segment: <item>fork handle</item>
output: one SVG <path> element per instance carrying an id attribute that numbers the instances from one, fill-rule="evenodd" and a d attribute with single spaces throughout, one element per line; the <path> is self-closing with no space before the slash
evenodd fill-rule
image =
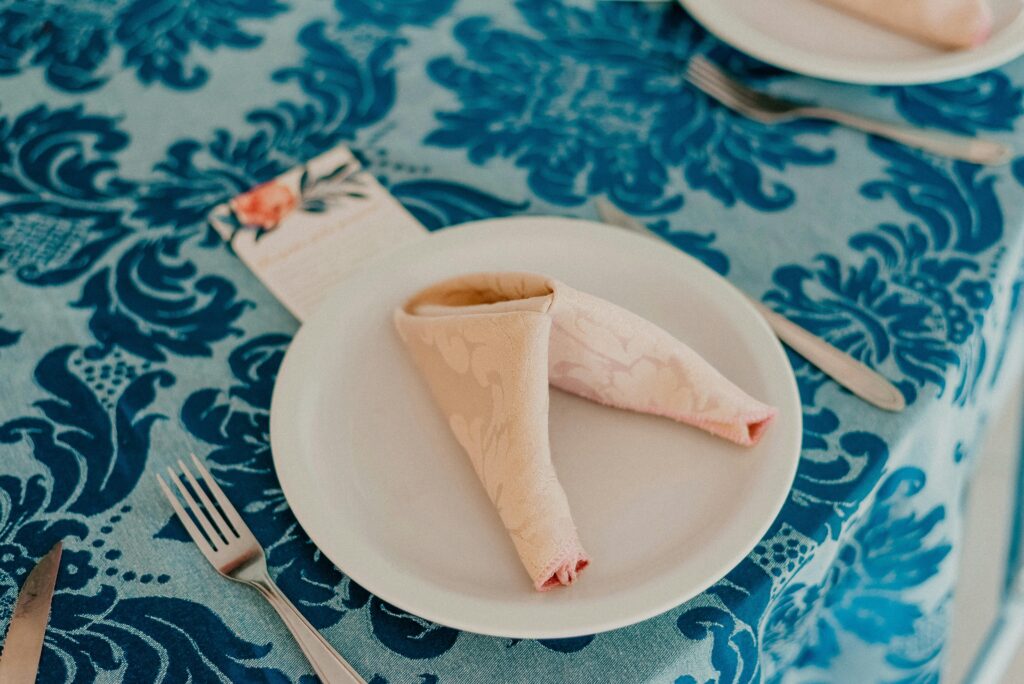
<path id="1" fill-rule="evenodd" d="M 259 576 L 248 580 L 248 584 L 258 590 L 277 612 L 289 630 L 323 684 L 366 684 L 365 680 L 353 669 L 306 619 L 280 590 L 264 570 Z"/>
<path id="2" fill-rule="evenodd" d="M 878 120 L 824 107 L 810 107 L 804 110 L 807 116 L 829 120 L 857 129 L 891 139 L 907 145 L 935 153 L 944 156 L 981 164 L 997 165 L 1007 163 L 1011 158 L 1013 153 L 1011 148 L 991 140 L 950 134 L 932 130 L 924 130 Z"/>

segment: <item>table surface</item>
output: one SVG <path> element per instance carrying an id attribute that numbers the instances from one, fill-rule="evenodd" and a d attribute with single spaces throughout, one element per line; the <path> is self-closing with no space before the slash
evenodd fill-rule
<path id="1" fill-rule="evenodd" d="M 1024 156 L 999 169 L 951 162 L 827 124 L 803 122 L 767 127 L 739 118 L 693 91 L 680 76 L 687 57 L 703 52 L 764 88 L 892 119 L 1024 144 L 1024 61 L 965 80 L 928 87 L 849 87 L 788 75 L 747 59 L 704 33 L 676 5 L 463 0 L 208 3 L 147 1 L 0 8 L 0 459 L 0 628 L 6 629 L 18 588 L 32 565 L 60 537 L 66 546 L 42 660 L 43 681 L 312 681 L 310 670 L 284 628 L 253 591 L 217 578 L 171 517 L 152 476 L 192 449 L 204 457 L 268 551 L 271 573 L 311 622 L 373 682 L 546 681 L 933 681 L 942 667 L 961 523 L 960 498 L 984 419 L 1022 364 L 1020 301 L 1024 282 Z M 746 290 L 876 368 L 900 386 L 910 407 L 898 416 L 869 408 L 793 356 L 804 404 L 804 452 L 792 494 L 761 545 L 711 590 L 657 618 L 616 632 L 562 641 L 512 641 L 462 633 L 415 618 L 375 598 L 320 556 L 295 522 L 274 478 L 267 438 L 269 400 L 275 374 L 297 324 L 206 226 L 205 215 L 217 203 L 337 144 L 349 144 L 398 199 L 431 229 L 478 218 L 519 214 L 595 215 L 590 199 L 603 195 Z"/>

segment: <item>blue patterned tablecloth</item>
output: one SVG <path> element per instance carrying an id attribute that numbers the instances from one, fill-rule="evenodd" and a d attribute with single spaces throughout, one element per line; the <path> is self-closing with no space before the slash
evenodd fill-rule
<path id="1" fill-rule="evenodd" d="M 965 80 L 924 87 L 850 87 L 788 75 L 754 62 L 708 36 L 675 5 L 466 0 L 294 1 L 127 0 L 59 4 L 0 2 L 0 628 L 6 629 L 17 590 L 30 567 L 60 537 L 66 549 L 42 661 L 43 681 L 312 681 L 311 671 L 280 622 L 255 593 L 217 578 L 171 517 L 152 475 L 193 448 L 204 457 L 267 548 L 272 574 L 309 619 L 373 682 L 657 681 L 682 683 L 771 681 L 932 682 L 940 675 L 957 566 L 963 494 L 981 427 L 1024 362 L 1020 317 L 1024 256 L 1024 157 L 1001 169 L 952 162 L 819 122 L 766 127 L 735 116 L 697 93 L 680 77 L 686 58 L 702 52 L 766 88 L 918 124 L 1024 144 L 1024 61 Z M 521 214 L 595 215 L 590 198 L 603 195 L 746 290 L 880 370 L 902 388 L 910 408 L 899 416 L 872 410 L 793 356 L 804 404 L 804 452 L 792 494 L 762 544 L 724 579 L 698 598 L 642 624 L 598 636 L 559 641 L 513 641 L 460 633 L 407 615 L 367 593 L 320 556 L 298 527 L 277 485 L 268 448 L 268 407 L 275 374 L 297 324 L 207 227 L 206 211 L 231 196 L 339 143 L 350 144 L 397 197 L 430 229 L 481 217 Z"/>

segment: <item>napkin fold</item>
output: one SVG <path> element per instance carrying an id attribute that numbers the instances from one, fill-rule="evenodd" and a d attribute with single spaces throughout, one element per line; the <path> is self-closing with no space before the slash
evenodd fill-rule
<path id="1" fill-rule="evenodd" d="M 985 42 L 991 34 L 993 26 L 992 10 L 986 0 L 818 0 L 834 7 L 913 38 L 937 45 L 941 47 L 958 49 L 978 46 Z"/>
<path id="2" fill-rule="evenodd" d="M 777 411 L 744 393 L 686 345 L 652 323 L 609 302 L 581 292 L 545 276 L 527 273 L 480 273 L 446 280 L 417 293 L 395 314 L 393 322 L 499 514 L 536 589 L 543 590 L 572 583 L 589 560 L 579 540 L 567 500 L 552 464 L 548 436 L 549 385 L 610 406 L 669 417 L 748 447 L 757 442 Z"/>

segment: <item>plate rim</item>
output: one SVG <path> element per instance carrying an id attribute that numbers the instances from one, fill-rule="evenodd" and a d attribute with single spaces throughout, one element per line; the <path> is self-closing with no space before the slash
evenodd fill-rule
<path id="1" fill-rule="evenodd" d="M 1024 9 L 1006 26 L 994 35 L 994 40 L 1007 31 L 1009 36 L 1002 47 L 986 49 L 985 45 L 969 50 L 953 51 L 933 57 L 896 63 L 825 57 L 803 49 L 790 46 L 738 19 L 728 11 L 728 5 L 715 0 L 678 0 L 688 13 L 709 32 L 734 48 L 769 64 L 795 73 L 836 82 L 860 85 L 923 85 L 969 77 L 1004 65 L 1024 54 Z"/>
<path id="2" fill-rule="evenodd" d="M 728 288 L 737 305 L 746 310 L 752 323 L 760 327 L 773 347 L 772 351 L 782 362 L 787 382 L 785 394 L 791 406 L 780 406 L 780 410 L 793 409 L 794 431 L 779 452 L 784 454 L 793 453 L 786 461 L 785 488 L 780 488 L 772 504 L 772 514 L 764 516 L 756 537 L 740 546 L 738 552 L 708 577 L 704 586 L 677 592 L 671 592 L 641 609 L 628 611 L 628 615 L 588 621 L 586 625 L 552 626 L 544 624 L 523 628 L 505 629 L 494 619 L 492 624 L 458 616 L 440 615 L 405 596 L 394 596 L 391 587 L 374 587 L 374 579 L 346 569 L 322 547 L 308 530 L 318 526 L 305 524 L 313 517 L 307 500 L 287 465 L 282 462 L 284 450 L 279 443 L 287 439 L 289 431 L 282 422 L 287 411 L 283 408 L 297 403 L 284 398 L 294 384 L 289 368 L 299 362 L 291 350 L 302 348 L 299 344 L 310 326 L 303 324 L 293 338 L 279 369 L 272 394 L 270 414 L 270 438 L 273 463 L 284 496 L 294 516 L 315 546 L 344 574 L 379 598 L 407 612 L 440 625 L 472 633 L 504 638 L 535 639 L 559 639 L 591 635 L 633 625 L 661 614 L 704 592 L 725 576 L 743 560 L 763 538 L 789 498 L 800 462 L 803 426 L 802 404 L 794 372 L 781 344 L 768 325 L 741 291 L 719 274 L 692 256 L 665 245 L 657 247 L 672 257 L 688 262 Z M 619 239 L 636 240 L 649 245 L 656 244 L 649 238 L 593 221 L 563 217 L 535 215 L 478 220 L 449 227 L 426 238 L 456 240 L 464 235 L 496 230 L 558 230 L 551 225 L 560 224 L 590 231 L 602 231 Z M 306 322 L 315 320 L 351 279 L 405 253 L 419 249 L 423 246 L 417 241 L 385 252 L 366 262 L 325 295 L 322 303 Z"/>

